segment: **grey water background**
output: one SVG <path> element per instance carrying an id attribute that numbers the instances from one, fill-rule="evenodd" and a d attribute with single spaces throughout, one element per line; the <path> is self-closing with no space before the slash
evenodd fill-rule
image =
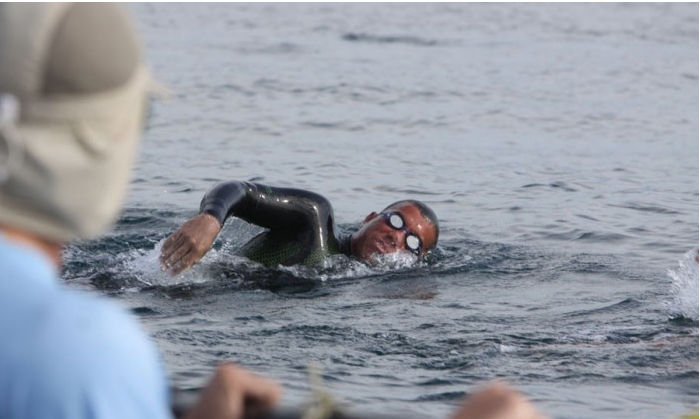
<path id="1" fill-rule="evenodd" d="M 488 380 L 501 376 L 529 394 L 543 412 L 555 418 L 672 418 L 698 406 L 698 336 L 697 283 L 678 281 L 668 274 L 698 242 L 698 4 L 574 4 L 393 4 L 130 4 L 154 74 L 174 92 L 171 100 L 154 103 L 124 216 L 108 237 L 68 248 L 63 278 L 72 286 L 111 296 L 136 313 L 161 351 L 173 385 L 200 388 L 216 363 L 230 359 L 284 383 L 286 405 L 300 405 L 310 394 L 306 366 L 313 361 L 322 368 L 326 388 L 355 410 L 445 419 L 463 397 Z M 442 230 L 438 252 L 424 264 L 372 268 L 339 256 L 321 267 L 265 269 L 228 255 L 257 231 L 237 221 L 227 224 L 213 250 L 194 270 L 173 279 L 159 272 L 156 259 L 162 240 L 196 212 L 200 198 L 216 181 L 254 179 L 271 184 L 312 189 L 331 199 L 342 231 L 352 231 L 368 213 L 406 196 L 423 200 L 437 210 Z"/>

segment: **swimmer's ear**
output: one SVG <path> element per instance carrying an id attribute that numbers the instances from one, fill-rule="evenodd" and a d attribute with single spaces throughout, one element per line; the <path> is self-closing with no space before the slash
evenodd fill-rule
<path id="1" fill-rule="evenodd" d="M 367 215 L 363 222 L 364 223 L 366 223 L 377 217 L 379 215 L 374 211 Z"/>

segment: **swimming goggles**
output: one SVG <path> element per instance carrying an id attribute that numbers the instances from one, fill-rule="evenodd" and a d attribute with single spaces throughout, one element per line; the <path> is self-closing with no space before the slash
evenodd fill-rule
<path id="1" fill-rule="evenodd" d="M 405 226 L 405 222 L 402 216 L 397 212 L 390 213 L 383 213 L 384 218 L 387 224 L 394 229 L 403 231 L 405 235 L 405 240 L 406 246 L 409 250 L 417 255 L 420 255 L 421 247 L 421 239 L 415 234 L 409 231 Z"/>

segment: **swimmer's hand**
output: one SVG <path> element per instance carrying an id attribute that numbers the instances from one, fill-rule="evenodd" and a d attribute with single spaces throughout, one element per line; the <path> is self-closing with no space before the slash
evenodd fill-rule
<path id="1" fill-rule="evenodd" d="M 256 375 L 235 365 L 227 363 L 219 366 L 214 376 L 202 392 L 199 400 L 186 415 L 184 419 L 240 419 L 246 416 L 253 416 L 276 406 L 279 402 L 281 394 L 281 387 L 276 383 Z"/>
<path id="2" fill-rule="evenodd" d="M 218 220 L 210 214 L 199 214 L 189 220 L 184 224 L 164 242 L 161 252 L 160 261 L 163 269 L 175 275 L 189 268 L 200 260 L 211 247 L 222 227 Z"/>
<path id="3" fill-rule="evenodd" d="M 495 382 L 479 390 L 467 398 L 463 404 L 450 419 L 546 419 L 546 417 L 539 413 L 534 406 L 524 395 L 517 391 L 500 382 Z"/>

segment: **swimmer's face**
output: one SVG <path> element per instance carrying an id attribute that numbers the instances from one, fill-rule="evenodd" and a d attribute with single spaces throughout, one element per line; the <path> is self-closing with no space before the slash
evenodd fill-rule
<path id="1" fill-rule="evenodd" d="M 368 215 L 362 226 L 351 238 L 351 247 L 353 255 L 360 259 L 365 260 L 376 254 L 387 254 L 399 251 L 407 251 L 417 254 L 423 254 L 435 247 L 437 236 L 435 227 L 423 216 L 418 208 L 412 204 L 405 203 L 388 208 L 379 214 L 374 212 Z"/>

